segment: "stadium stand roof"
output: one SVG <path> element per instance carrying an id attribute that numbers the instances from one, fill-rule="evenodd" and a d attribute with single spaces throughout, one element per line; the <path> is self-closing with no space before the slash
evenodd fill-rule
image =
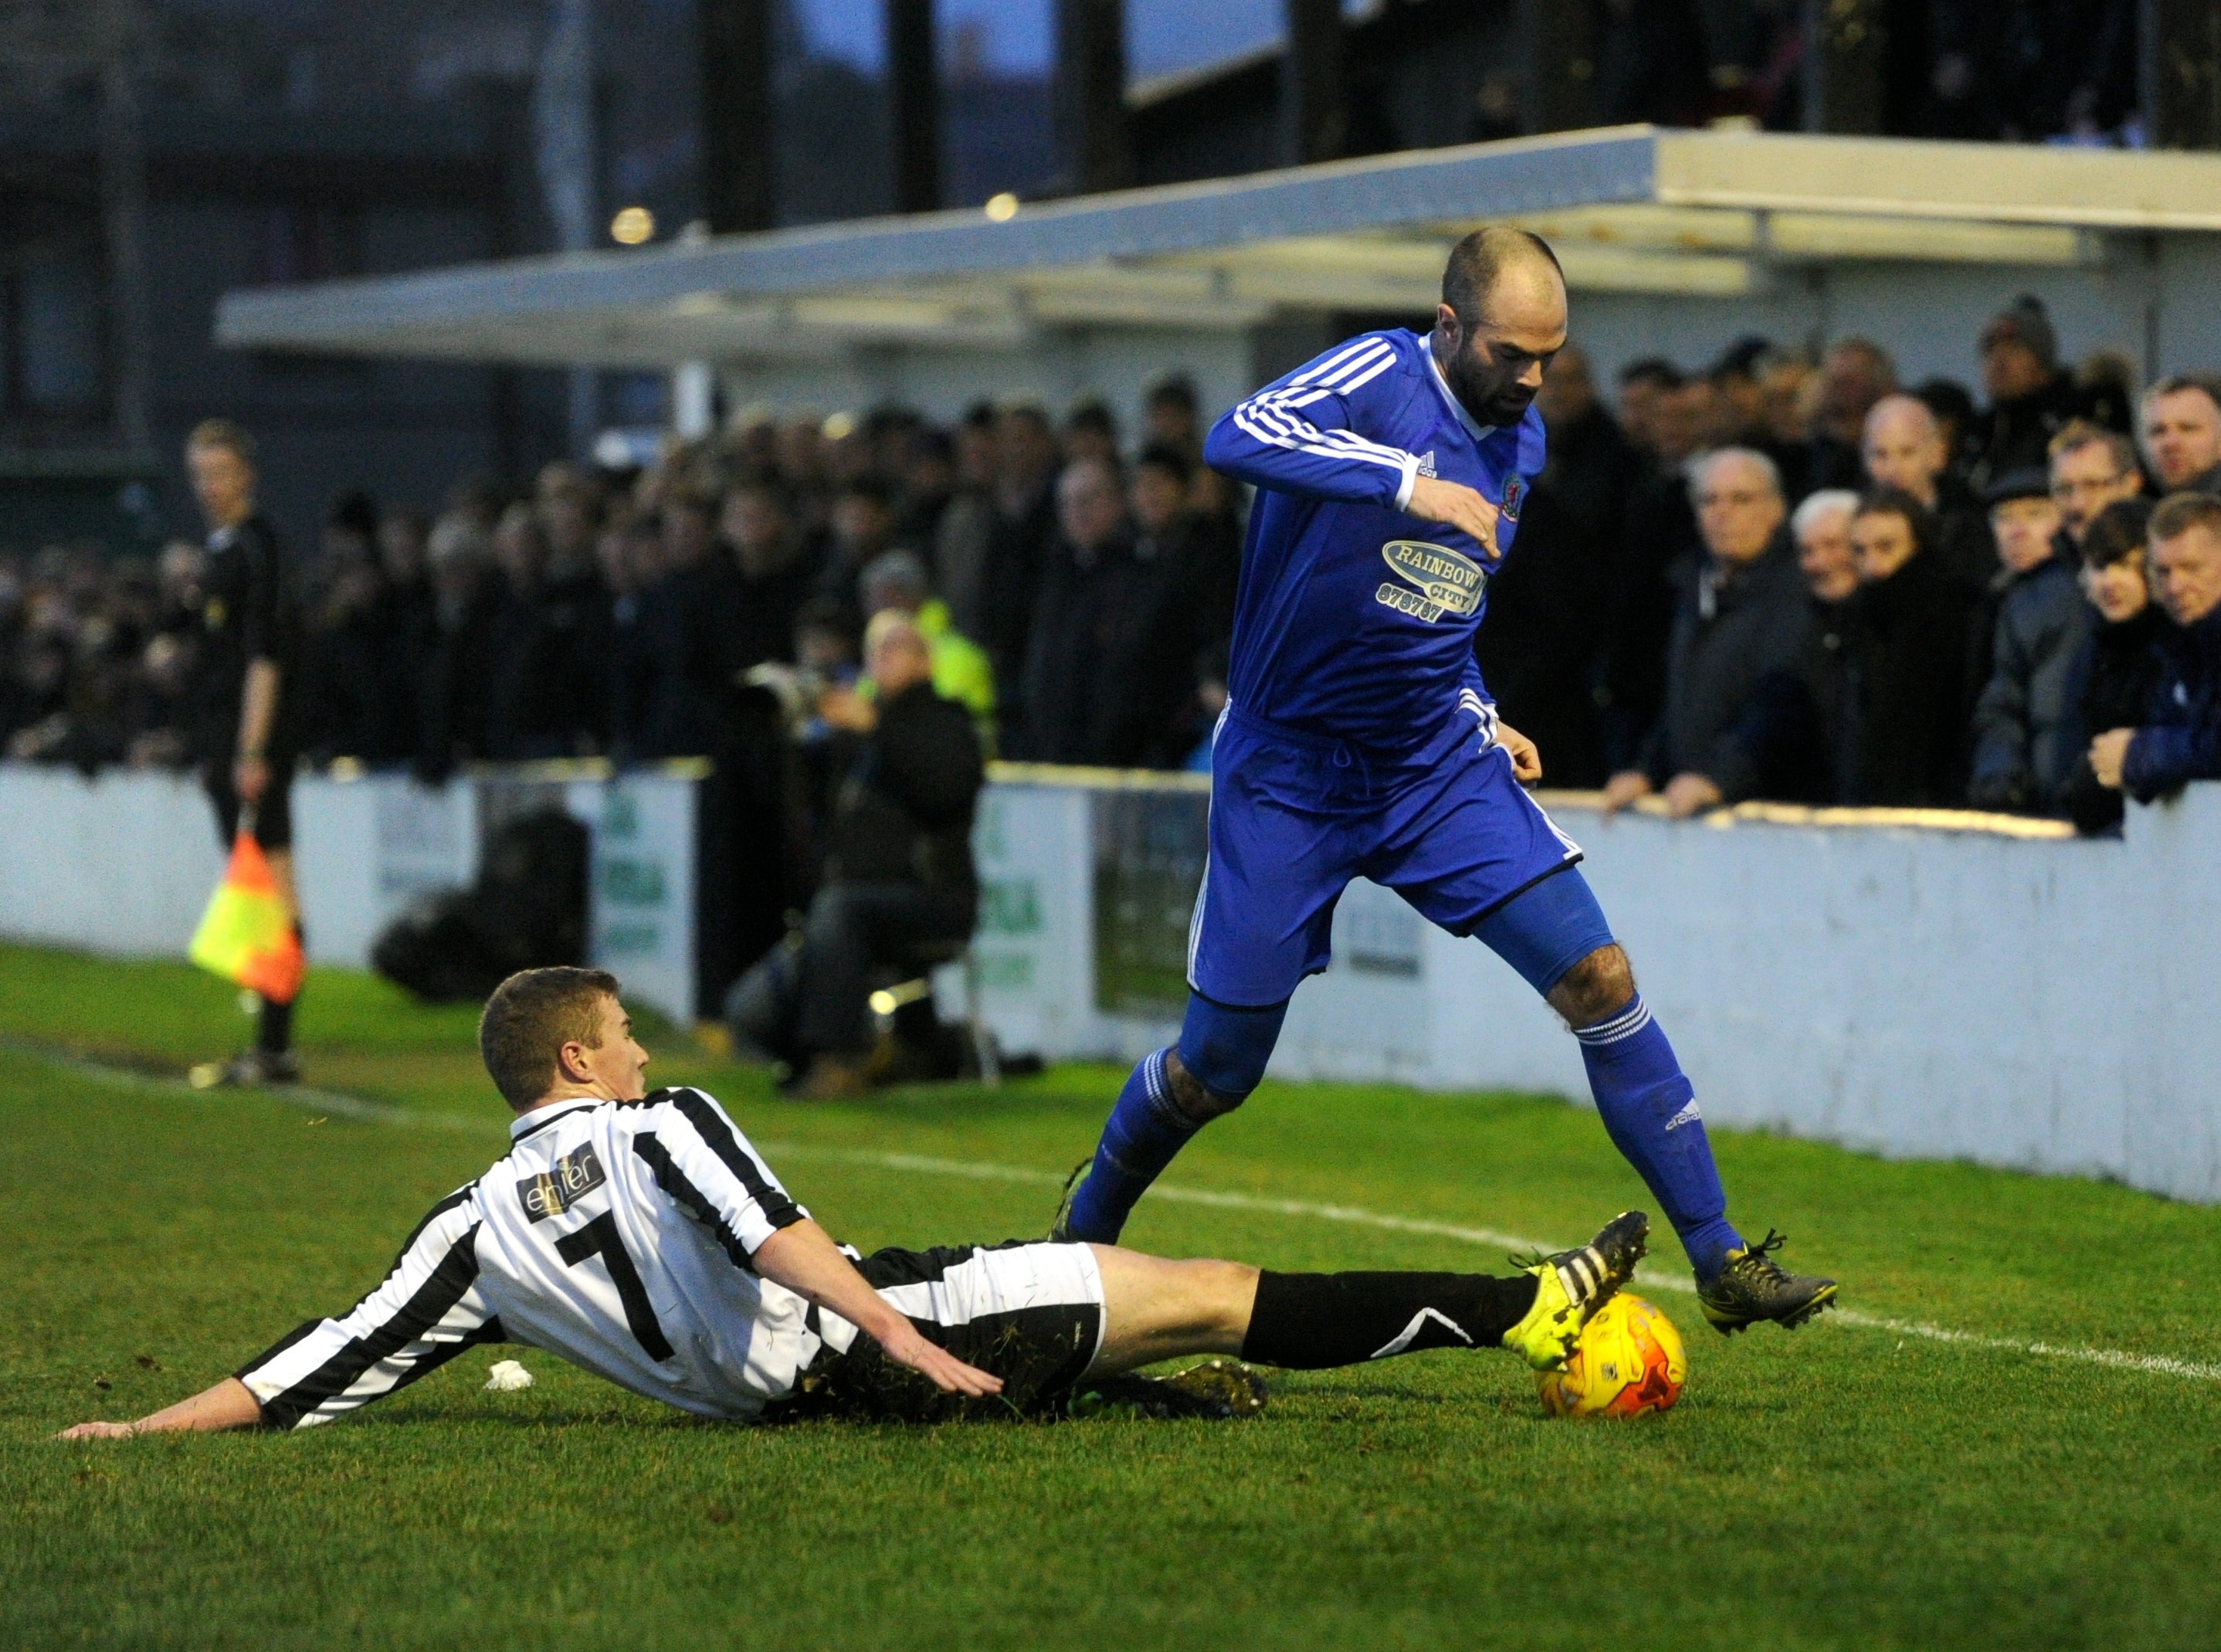
<path id="1" fill-rule="evenodd" d="M 217 310 L 217 343 L 240 348 L 530 364 L 661 368 L 686 361 L 809 361 L 878 343 L 1017 350 L 1052 328 L 1245 328 L 1290 310 L 1424 313 L 1432 308 L 1448 245 L 1477 221 L 1513 218 L 1550 237 L 1576 290 L 1728 297 L 1761 294 L 1801 266 L 1856 260 L 2075 266 L 2103 266 L 2118 233 L 2221 232 L 2221 155 L 1661 128 L 1636 126 L 1386 155 L 1232 178 L 1032 203 L 998 219 L 977 208 L 587 253 L 518 259 L 417 273 L 228 293 Z"/>

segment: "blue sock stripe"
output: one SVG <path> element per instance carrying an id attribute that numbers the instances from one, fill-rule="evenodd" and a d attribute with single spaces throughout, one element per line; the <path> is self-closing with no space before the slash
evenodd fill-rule
<path id="1" fill-rule="evenodd" d="M 1598 1046 L 1617 1042 L 1636 1035 L 1652 1021 L 1649 1008 L 1638 993 L 1626 1008 L 1611 1018 L 1586 1028 L 1574 1029 L 1574 1036 L 1584 1044 Z"/>

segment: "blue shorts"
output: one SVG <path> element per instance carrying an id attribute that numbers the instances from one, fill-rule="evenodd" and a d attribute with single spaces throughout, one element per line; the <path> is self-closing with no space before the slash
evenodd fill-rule
<path id="1" fill-rule="evenodd" d="M 1288 999 L 1301 979 L 1329 966 L 1333 910 L 1348 881 L 1361 876 L 1394 890 L 1422 916 L 1454 935 L 1471 935 L 1492 912 L 1535 883 L 1580 860 L 1582 853 L 1514 779 L 1511 755 L 1460 714 L 1414 752 L 1385 757 L 1336 739 L 1288 729 L 1229 706 L 1214 749 L 1208 862 L 1191 923 L 1187 972 L 1192 989 L 1225 1005 L 1262 1006 Z"/>

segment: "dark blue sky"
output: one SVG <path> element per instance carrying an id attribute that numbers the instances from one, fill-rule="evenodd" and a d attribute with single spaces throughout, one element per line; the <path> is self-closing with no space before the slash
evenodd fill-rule
<path id="1" fill-rule="evenodd" d="M 1129 72 L 1141 78 L 1216 59 L 1273 41 L 1280 34 L 1283 0 L 1127 0 Z M 963 22 L 981 25 L 989 60 L 1004 69 L 1041 72 L 1049 54 L 1051 0 L 939 0 L 938 15 L 944 35 Z M 876 67 L 882 56 L 880 0 L 796 0 L 797 9 L 817 50 Z M 1369 7 L 1346 3 L 1353 13 Z"/>

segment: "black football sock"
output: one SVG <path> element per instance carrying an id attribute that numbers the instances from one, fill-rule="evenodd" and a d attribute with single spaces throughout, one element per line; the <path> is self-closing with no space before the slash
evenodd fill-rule
<path id="1" fill-rule="evenodd" d="M 260 1001 L 259 1029 L 256 1048 L 259 1054 L 268 1055 L 284 1054 L 290 1050 L 293 1005 L 291 1002 L 279 1003 L 265 997 Z"/>
<path id="2" fill-rule="evenodd" d="M 1327 1368 L 1436 1348 L 1496 1348 L 1533 1305 L 1537 1285 L 1530 1275 L 1508 1279 L 1445 1273 L 1371 1272 L 1325 1274 L 1275 1273 L 1262 1272 L 1241 1357 L 1258 1363 L 1296 1369 Z"/>

